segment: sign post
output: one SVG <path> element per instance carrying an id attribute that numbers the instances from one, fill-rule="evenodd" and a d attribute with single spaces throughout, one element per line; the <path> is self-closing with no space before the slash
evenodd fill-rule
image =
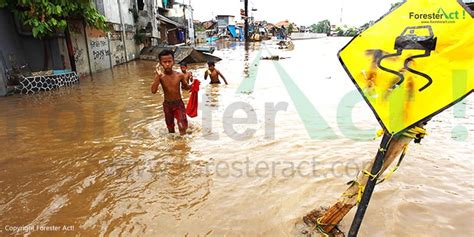
<path id="1" fill-rule="evenodd" d="M 375 115 L 384 131 L 381 147 L 377 154 L 371 173 L 375 178 L 369 178 L 348 236 L 356 236 L 369 203 L 381 166 L 384 160 L 384 150 L 390 146 L 390 138 L 399 135 L 461 101 L 474 91 L 474 28 L 473 11 L 460 1 L 454 0 L 437 1 L 427 0 L 407 0 L 397 8 L 379 20 L 374 25 L 352 39 L 338 54 L 339 59 L 352 81 Z"/>

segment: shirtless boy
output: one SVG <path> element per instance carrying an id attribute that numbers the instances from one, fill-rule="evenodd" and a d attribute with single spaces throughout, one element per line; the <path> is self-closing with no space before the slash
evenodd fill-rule
<path id="1" fill-rule="evenodd" d="M 228 84 L 225 78 L 220 71 L 215 68 L 215 63 L 213 62 L 208 62 L 208 70 L 206 71 L 204 76 L 204 80 L 206 80 L 208 77 L 209 76 L 211 81 L 210 84 L 221 84 L 220 80 L 219 79 L 219 75 L 223 79 L 226 85 L 228 85 Z"/>
<path id="2" fill-rule="evenodd" d="M 160 84 L 161 84 L 164 94 L 164 100 L 163 107 L 166 123 L 169 133 L 175 133 L 175 118 L 177 121 L 178 127 L 181 135 L 185 134 L 188 127 L 188 123 L 185 111 L 185 107 L 182 100 L 180 88 L 188 91 L 190 88 L 185 75 L 173 70 L 173 66 L 175 63 L 173 51 L 163 50 L 159 55 L 159 62 L 163 69 L 163 73 L 158 73 L 151 87 L 151 92 L 155 95 Z"/>
<path id="3" fill-rule="evenodd" d="M 191 84 L 193 81 L 193 77 L 192 73 L 188 71 L 188 67 L 187 63 L 181 63 L 180 66 L 181 71 L 186 77 L 188 84 Z"/>

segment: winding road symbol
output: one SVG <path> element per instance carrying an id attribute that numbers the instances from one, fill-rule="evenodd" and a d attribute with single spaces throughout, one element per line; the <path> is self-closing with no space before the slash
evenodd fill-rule
<path id="1" fill-rule="evenodd" d="M 428 57 L 431 55 L 431 51 L 434 51 L 436 48 L 437 39 L 434 35 L 431 26 L 418 26 L 408 27 L 403 31 L 401 35 L 396 38 L 394 48 L 397 50 L 396 53 L 390 54 L 385 55 L 379 58 L 377 62 L 377 66 L 382 70 L 395 75 L 401 79 L 393 86 L 393 90 L 404 82 L 405 78 L 404 73 L 387 68 L 382 65 L 382 61 L 389 58 L 401 56 L 403 50 L 424 50 L 424 53 L 422 54 L 411 56 L 405 59 L 404 64 L 404 69 L 412 73 L 420 76 L 424 78 L 429 81 L 423 86 L 419 90 L 420 92 L 424 90 L 430 86 L 433 82 L 432 78 L 428 75 L 411 68 L 409 64 L 418 58 Z M 428 34 L 424 35 L 418 35 L 415 33 L 423 31 L 427 31 Z"/>

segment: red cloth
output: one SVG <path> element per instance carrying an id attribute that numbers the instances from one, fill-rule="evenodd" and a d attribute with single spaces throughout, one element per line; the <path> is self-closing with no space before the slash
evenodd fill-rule
<path id="1" fill-rule="evenodd" d="M 195 78 L 191 86 L 190 93 L 191 93 L 190 96 L 186 109 L 186 114 L 190 117 L 196 117 L 198 114 L 198 94 L 200 83 L 200 81 L 196 79 Z"/>

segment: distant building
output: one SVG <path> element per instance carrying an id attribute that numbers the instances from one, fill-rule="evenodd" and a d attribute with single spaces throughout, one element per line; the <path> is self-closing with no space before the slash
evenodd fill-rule
<path id="1" fill-rule="evenodd" d="M 159 22 L 157 19 L 158 9 L 163 7 L 163 0 L 137 0 L 137 4 L 136 9 L 133 9 L 138 11 L 138 19 L 137 26 L 138 33 L 145 38 L 143 43 L 143 47 L 151 46 L 155 46 L 159 44 L 160 40 Z"/>
<path id="2" fill-rule="evenodd" d="M 190 43 L 194 43 L 195 41 L 195 31 L 193 21 L 193 9 L 191 5 L 179 3 L 176 3 L 173 5 L 173 9 L 168 11 L 165 16 L 174 21 L 180 24 L 184 27 L 184 42 Z M 178 34 L 181 34 L 179 30 Z M 180 41 L 180 43 L 184 43 L 182 42 Z"/>
<path id="3" fill-rule="evenodd" d="M 218 32 L 220 33 L 225 32 L 228 26 L 231 25 L 235 25 L 235 16 L 231 15 L 218 15 L 216 16 Z"/>
<path id="4" fill-rule="evenodd" d="M 289 29 L 291 24 L 292 30 L 292 32 L 299 32 L 299 27 L 295 24 L 288 21 L 290 20 L 284 20 L 286 21 L 281 21 L 275 24 L 275 26 L 279 28 L 284 27 L 285 29 Z"/>
<path id="5" fill-rule="evenodd" d="M 186 26 L 182 23 L 178 22 L 170 18 L 173 17 L 177 14 L 177 9 L 174 8 L 174 0 L 163 0 L 162 6 L 158 8 L 158 12 L 157 19 L 159 21 L 160 37 L 160 45 L 175 45 L 185 43 L 186 39 Z"/>

